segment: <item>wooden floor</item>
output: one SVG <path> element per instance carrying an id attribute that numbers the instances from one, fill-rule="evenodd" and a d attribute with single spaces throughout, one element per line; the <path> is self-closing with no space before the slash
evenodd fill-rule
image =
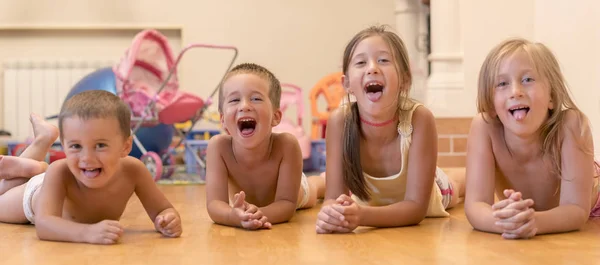
<path id="1" fill-rule="evenodd" d="M 204 185 L 190 186 L 160 186 L 180 212 L 183 220 L 184 232 L 181 238 L 173 239 L 163 238 L 153 231 L 153 226 L 136 197 L 131 200 L 121 221 L 126 228 L 125 234 L 120 244 L 109 246 L 83 244 L 48 242 L 38 240 L 33 226 L 0 224 L 0 264 L 220 264 L 445 264 L 596 264 L 600 262 L 600 219 L 590 220 L 582 231 L 572 233 L 540 236 L 530 240 L 512 241 L 504 240 L 498 235 L 473 231 L 465 217 L 462 206 L 452 210 L 450 218 L 427 219 L 417 226 L 389 229 L 358 228 L 354 234 L 340 235 L 316 235 L 315 222 L 318 207 L 309 210 L 299 211 L 291 222 L 274 226 L 273 230 L 248 231 L 213 224 L 206 213 Z"/>

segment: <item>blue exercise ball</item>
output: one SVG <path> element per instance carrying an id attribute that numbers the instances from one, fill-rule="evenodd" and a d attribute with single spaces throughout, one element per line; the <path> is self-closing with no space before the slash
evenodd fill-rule
<path id="1" fill-rule="evenodd" d="M 140 127 L 137 132 L 136 135 L 138 139 L 142 144 L 146 151 L 152 151 L 160 155 L 167 151 L 168 151 L 170 145 L 174 134 L 174 130 L 173 126 L 164 124 L 159 124 L 152 127 Z M 137 158 L 141 158 L 142 153 L 139 149 L 135 143 L 133 143 L 133 148 L 129 155 Z"/>
<path id="2" fill-rule="evenodd" d="M 102 90 L 110 92 L 116 95 L 116 78 L 112 68 L 108 67 L 99 69 L 87 75 L 77 82 L 66 96 L 65 101 L 70 98 L 74 95 L 88 90 Z"/>
<path id="3" fill-rule="evenodd" d="M 136 133 L 137 138 L 142 144 L 146 151 L 152 151 L 160 154 L 167 151 L 174 135 L 174 131 L 172 126 L 164 124 L 159 124 L 152 127 L 141 127 Z M 74 95 L 89 90 L 104 90 L 116 94 L 116 78 L 112 68 L 108 67 L 99 69 L 87 75 L 74 85 L 66 97 L 65 101 Z M 138 158 L 142 157 L 142 153 L 134 142 L 130 156 Z"/>

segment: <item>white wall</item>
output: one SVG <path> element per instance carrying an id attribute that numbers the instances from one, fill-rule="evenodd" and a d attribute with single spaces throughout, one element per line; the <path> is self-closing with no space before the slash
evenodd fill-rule
<path id="1" fill-rule="evenodd" d="M 379 0 L 375 1 L 361 0 L 229 0 L 225 1 L 191 0 L 129 0 L 125 1 L 111 0 L 38 0 L 34 1 L 12 0 L 1 0 L 0 5 L 0 27 L 12 25 L 22 26 L 35 25 L 41 27 L 48 25 L 85 28 L 90 25 L 108 28 L 128 26 L 142 27 L 156 25 L 181 28 L 182 45 L 197 42 L 233 45 L 239 47 L 240 53 L 237 62 L 256 62 L 269 68 L 284 82 L 294 83 L 304 88 L 306 101 L 304 125 L 309 132 L 310 125 L 308 101 L 308 92 L 319 79 L 327 74 L 341 69 L 342 52 L 347 41 L 358 31 L 372 24 L 386 24 L 394 26 L 394 0 Z M 196 51 L 192 50 L 185 57 L 180 67 L 182 89 L 207 97 L 217 84 L 225 70 L 230 53 L 215 51 Z M 0 61 L 15 53 L 7 50 L 19 51 L 20 44 L 5 41 L 8 32 L 0 30 Z M 39 56 L 53 55 L 53 47 L 46 47 L 48 54 Z M 101 56 L 97 53 L 89 52 L 89 56 Z M 32 34 L 36 32 L 22 32 L 18 34 Z M 44 44 L 39 42 L 39 48 L 44 49 Z"/>

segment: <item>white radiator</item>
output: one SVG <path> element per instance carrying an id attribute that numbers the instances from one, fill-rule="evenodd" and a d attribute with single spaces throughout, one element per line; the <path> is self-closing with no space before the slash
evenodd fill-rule
<path id="1" fill-rule="evenodd" d="M 111 66 L 115 63 L 104 60 L 15 60 L 3 62 L 3 80 L 2 84 L 3 98 L 3 129 L 11 133 L 13 139 L 22 141 L 33 135 L 28 115 L 33 112 L 45 117 L 57 115 L 66 96 L 73 86 L 86 75 L 100 68 Z M 56 125 L 56 120 L 52 121 Z"/>

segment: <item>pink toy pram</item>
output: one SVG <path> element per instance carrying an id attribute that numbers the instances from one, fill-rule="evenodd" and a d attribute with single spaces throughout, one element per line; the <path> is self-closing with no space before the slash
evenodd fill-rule
<path id="1" fill-rule="evenodd" d="M 171 152 L 165 152 L 165 157 L 161 157 L 155 152 L 147 151 L 135 135 L 138 129 L 143 126 L 153 126 L 160 123 L 171 125 L 191 121 L 190 130 L 183 130 L 189 132 L 196 122 L 201 119 L 204 111 L 211 104 L 210 100 L 218 89 L 218 84 L 206 101 L 195 95 L 179 90 L 179 84 L 177 76 L 177 66 L 185 52 L 193 48 L 206 48 L 229 49 L 235 52 L 232 60 L 227 71 L 231 68 L 237 56 L 237 48 L 230 46 L 223 46 L 200 44 L 192 44 L 185 47 L 175 60 L 166 37 L 155 30 L 144 30 L 135 36 L 131 47 L 126 51 L 125 55 L 118 64 L 113 67 L 116 78 L 117 93 L 123 101 L 129 105 L 132 112 L 132 135 L 134 135 L 134 142 L 143 154 L 141 159 L 153 175 L 156 181 L 165 175 L 170 176 L 174 170 L 171 162 L 171 168 L 163 167 L 163 161 L 172 161 Z M 174 129 L 179 135 L 182 141 L 174 146 L 178 146 L 187 139 L 182 131 Z M 205 166 L 200 158 L 196 157 L 196 161 L 203 167 Z"/>
<path id="2" fill-rule="evenodd" d="M 303 160 L 309 158 L 311 154 L 311 139 L 306 134 L 302 126 L 302 120 L 304 109 L 302 94 L 302 89 L 296 85 L 290 84 L 281 84 L 282 89 L 280 103 L 280 109 L 283 114 L 280 124 L 273 128 L 273 132 L 286 132 L 295 136 L 298 140 L 302 153 Z M 297 120 L 293 121 L 287 118 L 283 115 L 287 109 L 292 104 L 296 105 Z M 291 89 L 284 90 L 284 88 L 289 88 Z"/>

